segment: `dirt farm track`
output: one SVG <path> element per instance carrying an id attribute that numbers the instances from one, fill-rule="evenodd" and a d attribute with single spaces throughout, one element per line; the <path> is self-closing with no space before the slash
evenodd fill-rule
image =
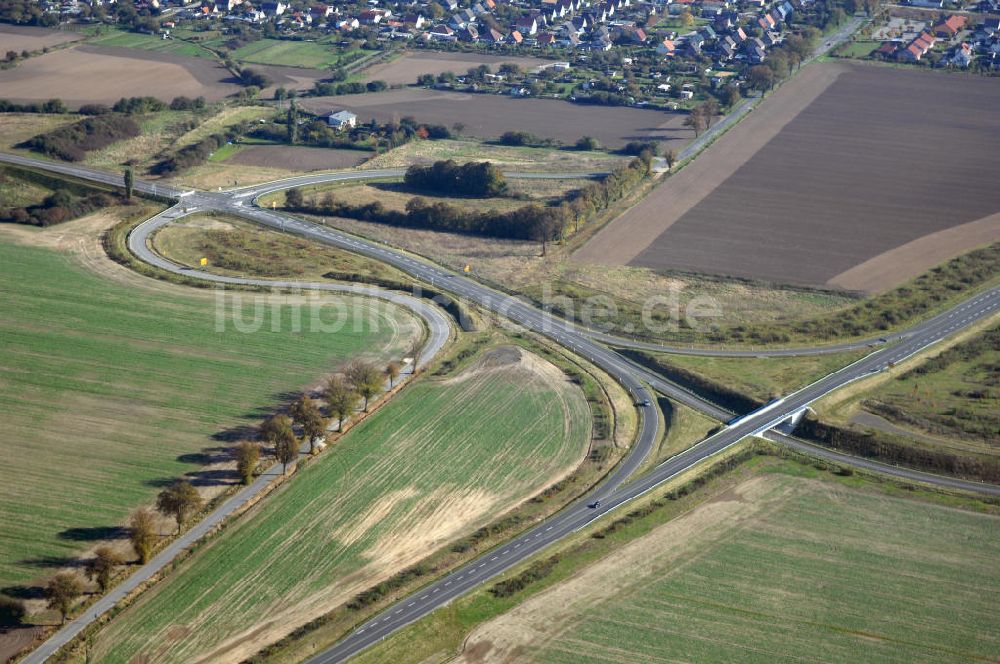
<path id="1" fill-rule="evenodd" d="M 822 285 L 869 291 L 886 289 L 966 250 L 1000 238 L 1000 195 L 995 168 L 1000 140 L 1000 85 L 986 77 L 865 65 L 823 64 L 809 66 L 687 167 L 658 187 L 648 198 L 599 233 L 573 257 L 577 261 L 702 272 L 805 285 Z"/>

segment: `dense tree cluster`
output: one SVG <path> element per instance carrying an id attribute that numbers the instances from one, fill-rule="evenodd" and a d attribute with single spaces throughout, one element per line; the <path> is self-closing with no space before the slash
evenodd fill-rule
<path id="1" fill-rule="evenodd" d="M 167 105 L 162 101 L 157 98 L 148 96 L 137 97 L 121 98 L 112 107 L 113 112 L 131 115 L 152 113 L 159 112 L 166 109 Z"/>
<path id="2" fill-rule="evenodd" d="M 488 161 L 459 164 L 451 160 L 446 160 L 427 165 L 413 165 L 407 169 L 404 181 L 409 188 L 450 195 L 481 197 L 497 196 L 503 193 L 507 187 L 503 174 L 496 165 Z"/>
<path id="3" fill-rule="evenodd" d="M 343 82 L 319 81 L 314 84 L 313 93 L 316 96 L 335 96 L 351 94 L 359 94 L 369 92 L 381 92 L 389 87 L 385 81 L 379 80 L 374 80 L 366 83 L 358 82 Z"/>
<path id="4" fill-rule="evenodd" d="M 132 119 L 122 114 L 112 114 L 85 118 L 77 122 L 34 137 L 25 142 L 21 146 L 48 156 L 70 161 L 79 161 L 85 158 L 87 152 L 100 149 L 120 140 L 136 137 L 140 134 L 140 126 Z"/>
<path id="5" fill-rule="evenodd" d="M 59 15 L 47 12 L 43 9 L 42 4 L 34 0 L 0 0 L 0 22 L 51 27 L 59 24 Z"/>
<path id="6" fill-rule="evenodd" d="M 532 204 L 513 211 L 503 212 L 489 210 L 478 212 L 471 212 L 457 206 L 441 202 L 431 203 L 420 197 L 415 197 L 408 202 L 405 211 L 387 209 L 379 202 L 357 205 L 338 200 L 329 194 L 318 203 L 303 202 L 299 206 L 286 202 L 286 208 L 293 211 L 330 216 L 339 216 L 403 227 L 437 230 L 486 236 L 528 240 L 556 239 L 564 225 L 562 208 Z"/>
<path id="7" fill-rule="evenodd" d="M 45 227 L 54 225 L 118 204 L 119 200 L 115 195 L 103 192 L 96 192 L 84 195 L 77 195 L 65 189 L 60 189 L 45 198 L 41 203 L 22 208 L 17 207 L 11 208 L 0 207 L 0 223 L 17 223 Z"/>
<path id="8" fill-rule="evenodd" d="M 307 201 L 300 190 L 291 189 L 286 196 L 286 208 L 292 211 L 329 216 L 339 216 L 403 227 L 426 229 L 521 240 L 533 240 L 541 243 L 544 256 L 546 242 L 562 239 L 569 223 L 577 224 L 620 199 L 649 174 L 649 161 L 645 159 L 634 159 L 627 165 L 616 169 L 601 181 L 593 182 L 569 194 L 564 200 L 548 205 L 530 204 L 512 211 L 483 210 L 471 211 L 443 202 L 431 203 L 418 196 L 408 201 L 405 211 L 388 209 L 379 202 L 358 205 L 338 200 L 330 192 L 320 200 Z"/>
<path id="9" fill-rule="evenodd" d="M 271 82 L 267 76 L 251 68 L 245 68 L 241 70 L 239 75 L 241 84 L 246 87 L 266 88 Z"/>
<path id="10" fill-rule="evenodd" d="M 246 130 L 245 126 L 230 127 L 226 132 L 212 134 L 196 142 L 167 155 L 150 169 L 154 174 L 165 175 L 176 174 L 192 167 L 205 163 L 213 152 L 229 142 L 238 139 Z"/>
<path id="11" fill-rule="evenodd" d="M 11 102 L 6 100 L 0 100 L 0 113 L 66 113 L 67 109 L 64 103 L 59 99 L 51 99 L 44 102 L 20 103 Z"/>

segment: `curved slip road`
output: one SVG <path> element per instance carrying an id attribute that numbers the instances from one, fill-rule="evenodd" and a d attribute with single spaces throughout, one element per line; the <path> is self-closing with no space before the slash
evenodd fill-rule
<path id="1" fill-rule="evenodd" d="M 181 200 L 193 212 L 201 210 L 225 210 L 245 217 L 245 206 L 252 206 L 258 197 L 293 187 L 335 182 L 358 181 L 402 176 L 406 171 L 400 169 L 377 170 L 324 173 L 293 177 L 268 183 L 219 192 L 186 191 L 169 185 L 162 185 L 141 180 L 135 180 L 135 191 L 145 194 Z M 841 343 L 810 347 L 747 349 L 704 348 L 670 345 L 627 338 L 587 328 L 574 323 L 553 318 L 552 324 L 564 326 L 573 332 L 611 346 L 674 354 L 713 357 L 786 357 L 816 355 L 871 348 L 904 338 L 910 331 Z M 0 153 L 0 161 L 23 167 L 50 171 L 115 187 L 123 187 L 122 176 L 91 168 L 23 156 Z M 507 177 L 545 179 L 587 178 L 599 176 L 599 173 L 505 173 Z M 453 273 L 441 269 L 440 274 L 455 277 Z M 284 229 L 284 224 L 269 224 L 273 227 Z M 502 293 L 495 292 L 496 297 L 509 297 Z M 723 119 L 716 127 L 725 127 Z M 289 216 L 281 215 L 282 220 L 290 220 Z"/>
<path id="2" fill-rule="evenodd" d="M 524 561 L 553 543 L 748 437 L 762 435 L 810 455 L 928 485 L 1000 496 L 1000 487 L 901 468 L 844 454 L 810 444 L 771 430 L 776 426 L 814 401 L 847 384 L 886 369 L 889 365 L 898 363 L 960 329 L 1000 312 L 1000 295 L 994 289 L 989 296 L 980 296 L 974 313 L 954 313 L 898 344 L 878 351 L 782 399 L 730 423 L 723 430 L 660 464 L 651 471 L 627 484 L 599 489 L 597 493 L 603 497 L 597 509 L 587 507 L 594 495 L 580 500 L 506 544 L 502 545 L 389 607 L 328 649 L 308 660 L 309 664 L 330 664 L 344 661 L 400 629 L 445 605 L 453 599 Z"/>
<path id="3" fill-rule="evenodd" d="M 151 234 L 168 223 L 184 215 L 176 206 L 138 225 L 129 236 L 129 248 L 142 260 L 167 271 L 216 283 L 337 292 L 383 299 L 410 310 L 422 320 L 426 328 L 426 338 L 416 363 L 419 368 L 432 360 L 448 341 L 451 331 L 451 321 L 435 306 L 424 300 L 403 294 L 370 287 L 344 284 L 274 281 L 221 276 L 194 270 L 174 263 L 153 252 L 147 244 Z M 22 664 L 39 664 L 53 655 L 95 621 L 155 575 L 227 518 L 267 489 L 273 480 L 282 475 L 280 464 L 275 463 L 253 482 L 228 499 L 193 527 L 171 542 L 145 565 L 129 576 L 24 658 Z M 400 376 L 401 381 L 413 374 Z M 308 444 L 303 449 L 308 452 Z"/>
<path id="4" fill-rule="evenodd" d="M 822 396 L 846 384 L 880 370 L 961 329 L 995 313 L 1000 307 L 1000 287 L 971 299 L 915 328 L 896 345 L 886 347 L 773 404 L 730 423 L 725 429 L 662 464 L 644 476 L 625 484 L 649 453 L 661 434 L 656 417 L 642 417 L 639 435 L 631 451 L 596 490 L 508 544 L 497 548 L 390 608 L 314 660 L 318 662 L 341 661 L 405 625 L 436 609 L 474 586 L 510 568 L 555 541 L 748 436 L 762 434 Z M 164 260 L 147 249 L 148 233 L 177 217 L 203 210 L 224 212 L 380 260 L 426 282 L 494 312 L 517 325 L 538 332 L 591 361 L 619 380 L 638 402 L 653 398 L 642 381 L 648 379 L 655 388 L 715 418 L 729 414 L 622 358 L 575 327 L 521 301 L 408 254 L 304 220 L 246 205 L 246 198 L 262 193 L 257 190 L 239 198 L 236 192 L 217 194 L 181 192 L 181 204 L 138 228 L 129 239 L 130 247 L 155 263 Z M 902 469 L 814 448 L 805 443 L 779 437 L 781 441 L 818 455 L 916 481 L 953 488 L 994 493 L 1000 489 Z M 194 278 L 205 274 L 167 263 L 176 270 Z M 53 650 L 35 652 L 28 661 L 42 662 Z M 65 173 L 86 178 L 86 169 L 66 168 Z M 600 495 L 602 507 L 592 510 L 585 505 Z M 274 282 L 248 279 L 242 283 L 273 286 Z M 346 173 L 340 179 L 358 179 L 357 173 Z M 276 183 L 271 191 L 295 185 Z M 32 168 L 47 168 L 47 162 L 31 164 Z"/>

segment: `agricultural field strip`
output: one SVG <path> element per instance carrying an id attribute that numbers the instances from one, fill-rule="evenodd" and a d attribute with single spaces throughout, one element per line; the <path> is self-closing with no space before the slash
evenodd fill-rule
<path id="1" fill-rule="evenodd" d="M 538 372 L 530 355 L 513 347 L 499 347 L 454 378 L 421 380 L 387 405 L 385 414 L 365 420 L 337 445 L 336 455 L 320 457 L 283 489 L 284 497 L 266 502 L 252 519 L 241 520 L 175 574 L 125 612 L 95 639 L 95 657 L 116 662 L 153 651 L 166 660 L 193 661 L 209 652 L 230 659 L 276 638 L 295 625 L 267 627 L 274 615 L 288 610 L 303 622 L 329 610 L 395 571 L 416 563 L 426 552 L 451 540 L 462 530 L 477 528 L 554 478 L 570 472 L 585 454 L 591 433 L 588 407 L 582 393 L 553 367 Z M 301 564 L 295 573 L 285 564 L 292 550 Z M 173 634 L 175 625 L 188 625 L 183 636 Z"/>
<path id="2" fill-rule="evenodd" d="M 827 479 L 812 479 L 808 468 L 758 470 L 740 483 L 614 550 L 613 554 L 587 566 L 474 630 L 464 638 L 462 654 L 449 662 L 473 662 L 486 649 L 494 662 L 513 652 L 530 661 L 643 661 L 665 652 L 685 661 L 771 661 L 778 655 L 793 659 L 892 661 L 936 660 L 959 661 L 988 657 L 996 642 L 990 599 L 1000 579 L 991 563 L 997 552 L 996 517 L 886 494 Z M 747 574 L 747 562 L 753 560 L 754 573 Z M 749 629 L 757 638 L 746 639 Z"/>
<path id="3" fill-rule="evenodd" d="M 557 522 L 563 526 L 559 531 L 563 536 L 565 526 L 575 526 L 582 516 L 588 522 L 664 481 L 684 469 L 728 447 L 744 437 L 769 429 L 803 405 L 864 374 L 879 369 L 883 360 L 890 362 L 906 357 L 944 336 L 941 326 L 926 326 L 919 334 L 888 349 L 883 349 L 797 393 L 797 399 L 786 399 L 785 406 L 764 414 L 752 414 L 743 419 L 738 427 L 730 427 L 661 465 L 641 482 L 635 482 L 599 510 L 587 510 L 583 501 L 565 510 L 547 523 L 550 532 Z M 327 229 L 298 223 L 294 232 L 387 262 L 431 283 L 437 282 L 453 293 L 465 296 L 479 303 L 566 345 L 572 335 L 576 337 L 575 348 L 618 379 L 636 399 L 651 399 L 652 395 L 619 356 L 551 320 L 551 318 L 512 298 L 498 298 L 494 292 L 476 283 L 424 263 L 418 263 L 404 254 Z M 659 424 L 652 418 L 642 418 L 642 429 L 632 450 L 599 490 L 609 492 L 619 487 L 641 463 L 658 438 Z M 360 632 L 335 647 L 348 652 L 357 652 L 380 638 L 375 632 L 389 633 L 440 605 L 433 602 L 405 611 L 399 609 L 400 620 L 362 636 Z M 294 220 L 264 210 L 243 208 L 242 201 L 233 201 L 227 195 L 223 209 L 274 228 L 283 228 Z M 486 572 L 491 577 L 549 544 L 536 532 L 535 542 Z M 977 307 L 963 322 L 984 317 L 994 312 L 1000 304 L 1000 289 L 995 289 L 978 299 Z M 191 193 L 195 200 L 211 206 L 216 201 Z M 67 168 L 71 175 L 87 178 L 86 170 Z M 917 473 L 918 477 L 933 483 L 938 479 Z M 61 644 L 47 645 L 42 647 L 52 653 Z M 780 412 L 781 420 L 769 417 Z M 334 649 L 328 654 L 338 657 Z M 48 166 L 44 161 L 35 166 Z"/>

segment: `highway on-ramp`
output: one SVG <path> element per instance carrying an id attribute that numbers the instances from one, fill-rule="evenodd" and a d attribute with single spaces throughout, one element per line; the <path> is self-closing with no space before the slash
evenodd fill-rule
<path id="1" fill-rule="evenodd" d="M 714 435 L 666 461 L 639 478 L 633 476 L 662 434 L 654 410 L 640 406 L 640 433 L 627 456 L 592 493 L 524 533 L 394 605 L 312 660 L 316 662 L 342 661 L 403 626 L 427 614 L 475 586 L 503 572 L 561 538 L 749 436 L 764 434 L 792 444 L 769 430 L 823 396 L 855 380 L 883 370 L 943 338 L 996 313 L 1000 307 L 1000 287 L 979 294 L 900 336 L 899 340 L 785 398 L 730 423 Z M 496 291 L 480 283 L 402 251 L 321 225 L 254 206 L 253 201 L 263 190 L 259 185 L 249 192 L 184 192 L 159 186 L 158 195 L 175 195 L 181 202 L 138 227 L 129 235 L 129 247 L 137 256 L 161 268 L 212 281 L 271 286 L 281 285 L 271 281 L 222 277 L 179 266 L 157 255 L 150 247 L 149 235 L 176 218 L 201 211 L 229 213 L 271 227 L 367 256 L 393 266 L 426 283 L 492 312 L 517 326 L 539 333 L 590 361 L 618 380 L 638 403 L 654 400 L 648 385 L 714 417 L 728 417 L 727 413 L 631 362 L 594 339 L 592 335 L 517 298 Z M 940 486 L 1000 493 L 999 488 L 900 469 L 841 454 L 848 463 Z M 96 179 L 90 170 L 17 157 L 14 163 L 120 186 L 122 179 L 103 173 Z M 322 284 L 328 289 L 387 297 L 387 293 L 361 286 Z M 40 662 L 53 652 L 48 642 L 24 661 Z M 136 190 L 152 193 L 152 184 L 137 181 Z M 287 181 L 272 185 L 268 192 L 295 185 Z M 341 174 L 341 179 L 358 179 L 357 171 Z M 601 502 L 597 509 L 587 506 L 599 498 Z M 0 160 L 14 161 L 4 154 Z"/>

